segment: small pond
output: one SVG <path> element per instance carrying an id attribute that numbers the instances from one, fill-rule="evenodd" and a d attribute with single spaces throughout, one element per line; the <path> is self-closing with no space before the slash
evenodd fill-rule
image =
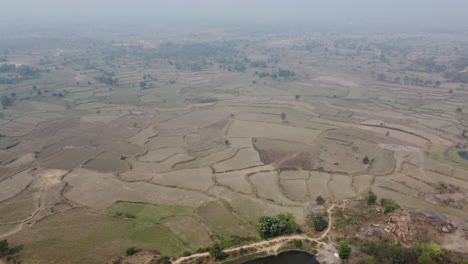
<path id="1" fill-rule="evenodd" d="M 461 158 L 465 160 L 468 160 L 468 151 L 461 151 L 458 153 Z"/>
<path id="2" fill-rule="evenodd" d="M 243 263 L 246 264 L 293 264 L 291 263 L 298 264 L 318 264 L 320 263 L 316 260 L 315 256 L 305 252 L 299 251 L 288 251 L 275 256 L 266 257 L 253 260 Z"/>

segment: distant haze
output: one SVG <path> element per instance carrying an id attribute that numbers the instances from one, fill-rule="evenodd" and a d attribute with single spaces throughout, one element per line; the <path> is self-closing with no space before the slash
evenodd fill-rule
<path id="1" fill-rule="evenodd" d="M 199 19 L 223 19 L 230 20 L 243 19 L 260 22 L 289 20 L 294 21 L 318 21 L 344 23 L 360 23 L 373 21 L 396 24 L 426 24 L 435 26 L 456 25 L 459 29 L 468 28 L 468 0 L 462 0 L 165 0 L 25 0 L 5 1 L 1 2 L 0 17 L 11 19 L 65 19 L 108 18 L 125 17 L 144 18 Z"/>

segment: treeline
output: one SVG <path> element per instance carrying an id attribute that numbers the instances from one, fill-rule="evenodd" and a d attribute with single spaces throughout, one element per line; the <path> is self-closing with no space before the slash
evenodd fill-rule
<path id="1" fill-rule="evenodd" d="M 283 78 L 287 79 L 295 76 L 295 72 L 290 70 L 280 69 L 279 70 L 272 73 L 266 72 L 255 72 L 255 76 L 256 75 L 261 78 L 271 77 L 272 79 Z"/>
<path id="2" fill-rule="evenodd" d="M 26 65 L 22 65 L 18 67 L 14 64 L 3 64 L 1 65 L 0 66 L 0 73 L 6 73 L 6 77 L 5 75 L 0 75 L 0 84 L 16 84 L 22 81 L 28 80 L 35 79 L 38 77 L 40 71 L 30 66 Z"/>
<path id="3" fill-rule="evenodd" d="M 115 72 L 110 73 L 104 72 L 103 72 L 101 76 L 95 77 L 95 80 L 102 83 L 109 85 L 116 86 L 118 86 L 118 78 L 115 77 Z"/>

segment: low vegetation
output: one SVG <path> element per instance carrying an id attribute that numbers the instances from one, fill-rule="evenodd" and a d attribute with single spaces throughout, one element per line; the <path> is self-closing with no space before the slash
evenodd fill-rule
<path id="1" fill-rule="evenodd" d="M 384 213 L 390 213 L 395 211 L 396 210 L 400 209 L 400 205 L 397 204 L 393 199 L 387 198 L 382 198 L 380 201 L 381 206 L 384 208 Z"/>

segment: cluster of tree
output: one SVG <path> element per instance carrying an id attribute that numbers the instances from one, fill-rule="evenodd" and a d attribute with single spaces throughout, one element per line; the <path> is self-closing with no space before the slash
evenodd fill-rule
<path id="1" fill-rule="evenodd" d="M 1 97 L 1 102 L 3 109 L 5 109 L 11 106 L 12 106 L 13 102 L 13 99 L 11 99 L 15 97 L 10 98 L 10 97 L 5 95 Z"/>
<path id="2" fill-rule="evenodd" d="M 261 78 L 271 77 L 272 79 L 283 78 L 285 79 L 290 78 L 295 76 L 295 72 L 290 70 L 280 69 L 277 71 L 272 73 L 264 72 L 255 72 L 256 75 Z"/>
<path id="3" fill-rule="evenodd" d="M 468 72 L 461 71 L 457 71 L 455 72 L 449 72 L 445 73 L 444 77 L 445 77 L 451 80 L 449 81 L 463 83 L 468 83 Z"/>
<path id="4" fill-rule="evenodd" d="M 445 71 L 448 68 L 444 65 L 436 63 L 434 57 L 430 57 L 432 58 L 421 58 L 414 60 L 411 64 L 407 69 L 413 71 L 417 71 L 424 72 L 428 73 L 441 72 Z"/>
<path id="5" fill-rule="evenodd" d="M 416 77 L 412 77 L 406 76 L 403 78 L 399 76 L 392 78 L 383 73 L 378 73 L 377 75 L 375 72 L 371 73 L 375 76 L 378 81 L 381 81 L 393 83 L 402 83 L 406 85 L 413 85 L 429 87 L 438 87 L 441 85 L 441 81 L 426 80 Z"/>
<path id="6" fill-rule="evenodd" d="M 267 62 L 262 60 L 258 60 L 256 61 L 252 61 L 250 62 L 250 66 L 253 68 L 267 68 L 268 66 Z"/>
<path id="7" fill-rule="evenodd" d="M 360 246 L 360 250 L 371 257 L 361 263 L 368 264 L 386 263 L 390 264 L 411 263 L 427 264 L 458 263 L 451 260 L 449 256 L 436 244 L 432 242 L 423 243 L 410 247 L 403 247 L 401 244 L 393 245 L 387 242 L 383 243 L 365 243 Z"/>
<path id="8" fill-rule="evenodd" d="M 259 235 L 263 238 L 272 238 L 278 236 L 282 236 L 282 235 L 294 233 L 298 228 L 296 221 L 293 215 L 289 213 L 284 213 L 274 216 L 263 216 L 259 218 L 257 224 L 257 228 Z"/>
<path id="9" fill-rule="evenodd" d="M 16 84 L 22 81 L 35 79 L 37 78 L 40 71 L 31 67 L 31 66 L 26 65 L 22 65 L 18 67 L 14 64 L 3 64 L 1 65 L 0 66 L 0 73 L 8 73 L 8 75 L 6 76 L 0 76 L 0 84 Z"/>
<path id="10" fill-rule="evenodd" d="M 101 76 L 95 77 L 95 80 L 105 84 L 114 86 L 118 86 L 118 78 L 115 77 L 115 73 L 114 72 L 110 73 L 104 72 Z"/>
<path id="11" fill-rule="evenodd" d="M 396 203 L 393 199 L 387 198 L 383 198 L 380 200 L 380 204 L 384 209 L 384 213 L 390 213 L 396 210 L 400 209 L 400 205 Z"/>

